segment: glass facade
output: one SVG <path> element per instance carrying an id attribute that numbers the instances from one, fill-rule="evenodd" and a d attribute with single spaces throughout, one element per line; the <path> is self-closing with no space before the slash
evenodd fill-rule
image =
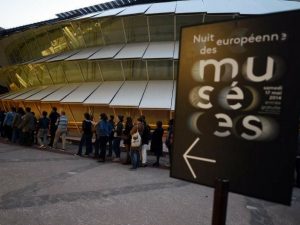
<path id="1" fill-rule="evenodd" d="M 206 15 L 200 13 L 196 14 L 186 14 L 182 15 L 172 14 L 144 15 L 116 16 L 71 20 L 34 28 L 5 37 L 0 38 L 0 45 L 2 49 L 0 66 L 0 85 L 8 87 L 12 91 L 36 86 L 62 84 L 90 82 L 133 81 L 167 80 L 172 81 L 176 80 L 178 67 L 178 59 L 172 58 L 143 59 L 142 57 L 133 59 L 125 58 L 116 60 L 112 57 L 99 60 L 91 60 L 87 59 L 70 61 L 65 60 L 50 62 L 46 60 L 37 63 L 33 61 L 49 56 L 75 50 L 79 50 L 91 47 L 99 47 L 142 42 L 167 42 L 179 40 L 181 27 L 184 26 L 232 18 L 235 15 Z M 161 120 L 165 124 L 173 116 L 171 109 L 167 110 L 153 109 L 142 110 L 138 108 L 96 105 L 90 106 L 82 104 L 62 104 L 58 102 L 53 103 L 17 101 L 2 101 L 2 107 L 8 109 L 11 105 L 20 106 L 30 106 L 38 114 L 44 110 L 49 111 L 54 104 L 60 110 L 65 110 L 70 120 L 69 126 L 74 134 L 79 133 L 79 126 L 82 120 L 84 112 L 90 112 L 98 121 L 99 114 L 103 112 L 117 116 L 119 114 L 134 117 L 144 114 L 150 124 L 154 126 L 157 120 Z"/>

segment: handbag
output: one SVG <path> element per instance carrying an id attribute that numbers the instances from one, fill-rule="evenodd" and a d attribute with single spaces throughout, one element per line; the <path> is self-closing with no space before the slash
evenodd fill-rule
<path id="1" fill-rule="evenodd" d="M 141 137 L 138 131 L 138 126 L 137 129 L 136 133 L 133 134 L 131 138 L 131 147 L 140 147 L 141 145 Z"/>

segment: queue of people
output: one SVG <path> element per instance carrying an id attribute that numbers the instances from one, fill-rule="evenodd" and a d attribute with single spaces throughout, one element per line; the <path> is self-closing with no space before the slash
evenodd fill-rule
<path id="1" fill-rule="evenodd" d="M 117 122 L 112 114 L 109 118 L 104 112 L 100 114 L 98 122 L 94 122 L 93 117 L 88 113 L 84 113 L 84 119 L 81 126 L 81 137 L 76 155 L 81 156 L 92 156 L 100 162 L 105 162 L 108 157 L 114 162 L 121 162 L 121 150 L 120 146 L 122 141 L 126 154 L 124 164 L 131 164 L 133 169 L 140 167 L 145 167 L 148 165 L 147 156 L 147 150 L 150 142 L 151 144 L 150 151 L 156 155 L 156 161 L 153 166 L 158 167 L 160 164 L 159 160 L 163 152 L 163 136 L 164 132 L 161 121 L 157 121 L 156 126 L 152 133 L 144 115 L 133 121 L 131 117 L 127 117 L 124 123 L 124 115 L 118 115 Z M 40 149 L 51 148 L 58 149 L 58 143 L 61 139 L 61 149 L 65 151 L 68 125 L 68 119 L 64 111 L 58 113 L 56 107 L 53 107 L 49 115 L 46 111 L 42 112 L 38 119 L 28 106 L 24 110 L 21 106 L 17 109 L 11 106 L 11 110 L 7 112 L 0 110 L 0 135 L 13 143 L 18 143 L 22 145 L 30 146 L 37 143 Z M 168 147 L 170 158 L 171 154 L 173 139 L 173 120 L 170 120 L 167 132 L 166 145 Z M 95 134 L 95 142 L 93 146 L 92 141 Z M 83 148 L 86 151 L 83 153 Z"/>
<path id="2" fill-rule="evenodd" d="M 147 160 L 147 151 L 149 142 L 151 138 L 151 150 L 156 156 L 156 161 L 152 166 L 159 167 L 159 160 L 163 152 L 163 137 L 164 131 L 162 127 L 162 122 L 158 121 L 152 134 L 144 116 L 139 117 L 134 123 L 131 117 L 127 117 L 124 124 L 124 115 L 118 115 L 117 122 L 113 121 L 115 116 L 111 115 L 109 120 L 105 113 L 101 113 L 97 123 L 93 122 L 91 115 L 85 112 L 82 124 L 82 134 L 76 156 L 83 156 L 83 148 L 85 148 L 84 156 L 92 156 L 98 160 L 98 162 L 105 162 L 106 160 L 114 155 L 113 162 L 121 162 L 121 150 L 120 145 L 122 140 L 125 147 L 126 156 L 123 164 L 130 164 L 132 165 L 131 169 L 135 170 L 139 167 L 145 167 L 148 165 Z M 170 152 L 172 148 L 173 138 L 173 120 L 170 119 L 166 143 Z M 93 150 L 92 139 L 95 133 L 94 153 Z"/>

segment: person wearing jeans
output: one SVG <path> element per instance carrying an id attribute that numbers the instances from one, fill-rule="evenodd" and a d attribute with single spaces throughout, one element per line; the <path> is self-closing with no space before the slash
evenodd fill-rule
<path id="1" fill-rule="evenodd" d="M 132 167 L 130 169 L 134 170 L 138 168 L 139 167 L 140 155 L 141 146 L 137 147 L 132 147 L 132 145 L 130 151 Z M 139 118 L 136 123 L 133 127 L 130 132 L 131 136 L 135 134 L 137 132 L 139 132 L 140 136 L 142 136 L 144 130 L 144 126 L 141 118 Z"/>
<path id="2" fill-rule="evenodd" d="M 42 112 L 42 116 L 39 120 L 38 124 L 39 128 L 38 133 L 38 143 L 41 145 L 38 147 L 42 148 L 46 148 L 48 136 L 49 127 L 50 121 L 48 117 L 47 119 L 47 112 L 45 111 Z"/>
<path id="3" fill-rule="evenodd" d="M 53 144 L 53 148 L 57 148 L 57 143 L 60 137 L 61 137 L 62 141 L 62 149 L 65 150 L 66 146 L 66 136 L 67 132 L 68 118 L 66 116 L 64 111 L 62 111 L 60 116 L 57 120 L 56 125 L 57 123 L 57 130 L 56 130 Z"/>
<path id="4" fill-rule="evenodd" d="M 99 163 L 100 162 L 105 162 L 106 152 L 106 148 L 109 137 L 110 134 L 112 129 L 111 128 L 109 123 L 107 120 L 107 116 L 105 113 L 101 113 L 100 116 L 100 121 L 97 123 L 96 128 L 96 140 L 95 151 L 95 155 L 97 154 L 98 156 L 99 148 L 100 147 Z"/>

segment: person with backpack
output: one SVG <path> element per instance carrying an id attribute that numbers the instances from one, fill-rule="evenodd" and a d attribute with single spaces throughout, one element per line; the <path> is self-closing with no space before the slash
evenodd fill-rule
<path id="1" fill-rule="evenodd" d="M 39 148 L 46 148 L 48 139 L 48 134 L 49 130 L 50 120 L 51 119 L 47 118 L 47 112 L 43 110 L 41 118 L 39 118 L 38 123 L 38 135 L 37 135 L 39 146 L 40 144 Z"/>
<path id="2" fill-rule="evenodd" d="M 98 162 L 105 162 L 106 152 L 106 148 L 109 137 L 111 130 L 109 122 L 106 120 L 108 119 L 106 114 L 105 113 L 101 113 L 100 115 L 100 119 L 96 126 L 96 135 L 95 154 L 99 155 L 98 154 L 99 150 L 100 147 L 100 151 L 99 158 Z"/>
<path id="3" fill-rule="evenodd" d="M 86 149 L 85 151 L 85 155 L 88 156 L 92 151 L 92 122 L 90 119 L 90 114 L 86 112 L 85 114 L 84 112 L 84 119 L 82 123 L 82 136 L 79 144 L 79 148 L 77 154 L 77 155 L 82 156 L 82 149 L 85 144 Z"/>

